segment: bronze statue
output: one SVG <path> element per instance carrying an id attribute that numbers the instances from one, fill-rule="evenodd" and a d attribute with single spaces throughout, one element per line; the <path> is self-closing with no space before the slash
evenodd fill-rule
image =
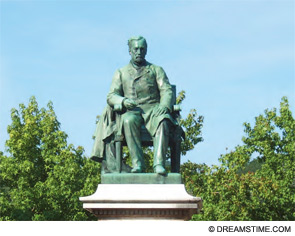
<path id="1" fill-rule="evenodd" d="M 141 36 L 133 37 L 128 40 L 129 52 L 131 56 L 131 60 L 129 64 L 115 72 L 107 99 L 108 106 L 105 110 L 98 126 L 95 143 L 92 155 L 92 158 L 103 156 L 105 152 L 110 151 L 112 147 L 101 149 L 102 145 L 111 135 L 115 129 L 117 133 L 123 132 L 129 150 L 132 161 L 131 173 L 142 173 L 144 170 L 144 164 L 140 130 L 142 125 L 144 125 L 153 139 L 154 149 L 154 160 L 153 164 L 154 172 L 160 174 L 165 174 L 165 160 L 169 138 L 169 128 L 178 123 L 171 116 L 173 100 L 172 88 L 164 70 L 160 67 L 146 61 L 145 58 L 147 51 L 147 41 Z M 121 116 L 120 122 L 115 122 L 113 112 L 115 106 L 124 108 L 124 112 Z M 107 166 L 112 165 L 106 160 Z"/>

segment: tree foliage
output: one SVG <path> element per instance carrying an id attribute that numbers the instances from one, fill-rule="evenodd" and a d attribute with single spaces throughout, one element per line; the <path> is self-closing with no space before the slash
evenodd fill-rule
<path id="1" fill-rule="evenodd" d="M 263 161 L 262 161 L 257 158 L 256 158 L 252 160 L 243 167 L 238 170 L 237 173 L 239 174 L 243 174 L 241 173 L 245 174 L 249 172 L 253 172 L 254 174 L 257 170 L 261 169 L 261 168 Z"/>
<path id="2" fill-rule="evenodd" d="M 263 115 L 257 116 L 254 127 L 247 123 L 245 125 L 245 131 L 246 135 L 243 139 L 244 145 L 235 147 L 235 150 L 220 157 L 220 166 L 214 166 L 210 167 L 204 164 L 200 165 L 189 162 L 182 165 L 182 174 L 185 181 L 187 190 L 193 194 L 202 197 L 204 206 L 202 214 L 193 216 L 194 220 L 295 220 L 295 166 L 294 162 L 295 154 L 295 122 L 289 107 L 287 97 L 282 99 L 279 115 L 275 109 L 271 110 L 266 110 Z M 254 172 L 243 172 L 254 153 L 261 162 L 261 167 Z"/>
<path id="3" fill-rule="evenodd" d="M 185 139 L 181 144 L 181 153 L 182 155 L 186 155 L 186 153 L 194 148 L 196 144 L 203 141 L 203 139 L 201 135 L 201 130 L 203 126 L 204 117 L 202 116 L 198 116 L 197 111 L 196 109 L 191 109 L 189 113 L 185 119 L 180 119 L 179 122 L 180 125 L 183 129 L 185 133 Z M 178 105 L 182 103 L 185 98 L 185 91 L 181 90 L 183 91 L 180 91 L 176 99 L 176 102 Z"/>
<path id="4" fill-rule="evenodd" d="M 83 155 L 84 151 L 82 147 L 76 147 L 67 144 L 67 136 L 64 132 L 60 130 L 60 125 L 54 112 L 52 103 L 48 102 L 47 109 L 43 108 L 39 109 L 35 98 L 32 97 L 27 107 L 23 104 L 20 104 L 19 109 L 12 109 L 11 114 L 12 123 L 8 127 L 9 139 L 6 143 L 7 152 L 11 155 L 7 156 L 0 152 L 0 184 L 1 189 L 0 196 L 0 220 L 82 220 L 91 219 L 91 216 L 83 210 L 82 205 L 78 198 L 93 193 L 100 179 L 99 172 L 99 165 L 87 159 Z"/>

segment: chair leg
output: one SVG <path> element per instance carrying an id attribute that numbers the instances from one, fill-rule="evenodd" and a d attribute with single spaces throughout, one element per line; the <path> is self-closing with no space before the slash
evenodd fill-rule
<path id="1" fill-rule="evenodd" d="M 117 141 L 116 144 L 116 168 L 119 173 L 121 173 L 122 169 L 122 143 L 121 141 Z"/>
<path id="2" fill-rule="evenodd" d="M 181 145 L 181 141 L 177 141 L 179 142 L 172 142 L 171 147 L 170 145 L 171 153 L 171 172 L 174 173 L 179 173 L 180 171 L 180 163 Z"/>

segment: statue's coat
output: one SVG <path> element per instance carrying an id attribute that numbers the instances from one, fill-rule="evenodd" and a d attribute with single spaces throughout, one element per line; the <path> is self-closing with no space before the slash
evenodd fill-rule
<path id="1" fill-rule="evenodd" d="M 113 77 L 110 91 L 107 97 L 107 102 L 109 106 L 105 109 L 97 125 L 95 136 L 95 142 L 91 157 L 97 157 L 102 158 L 104 153 L 104 140 L 114 133 L 117 128 L 118 133 L 122 132 L 122 124 L 115 124 L 112 108 L 116 105 L 123 105 L 123 99 L 128 98 L 134 100 L 138 106 L 132 110 L 128 110 L 127 112 L 140 112 L 143 118 L 145 126 L 151 136 L 154 136 L 158 126 L 163 119 L 169 119 L 175 126 L 178 123 L 168 113 L 157 116 L 153 115 L 159 105 L 167 108 L 171 113 L 173 102 L 173 95 L 172 88 L 166 75 L 166 74 L 162 68 L 148 62 L 138 70 L 134 68 L 131 62 L 128 65 L 116 71 Z"/>

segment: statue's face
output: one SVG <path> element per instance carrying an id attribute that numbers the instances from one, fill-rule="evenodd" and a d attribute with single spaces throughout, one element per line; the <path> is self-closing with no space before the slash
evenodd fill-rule
<path id="1" fill-rule="evenodd" d="M 131 56 L 133 62 L 137 63 L 135 64 L 140 64 L 144 61 L 147 50 L 144 40 L 133 40 L 131 44 L 132 45 L 130 50 L 129 52 Z"/>

